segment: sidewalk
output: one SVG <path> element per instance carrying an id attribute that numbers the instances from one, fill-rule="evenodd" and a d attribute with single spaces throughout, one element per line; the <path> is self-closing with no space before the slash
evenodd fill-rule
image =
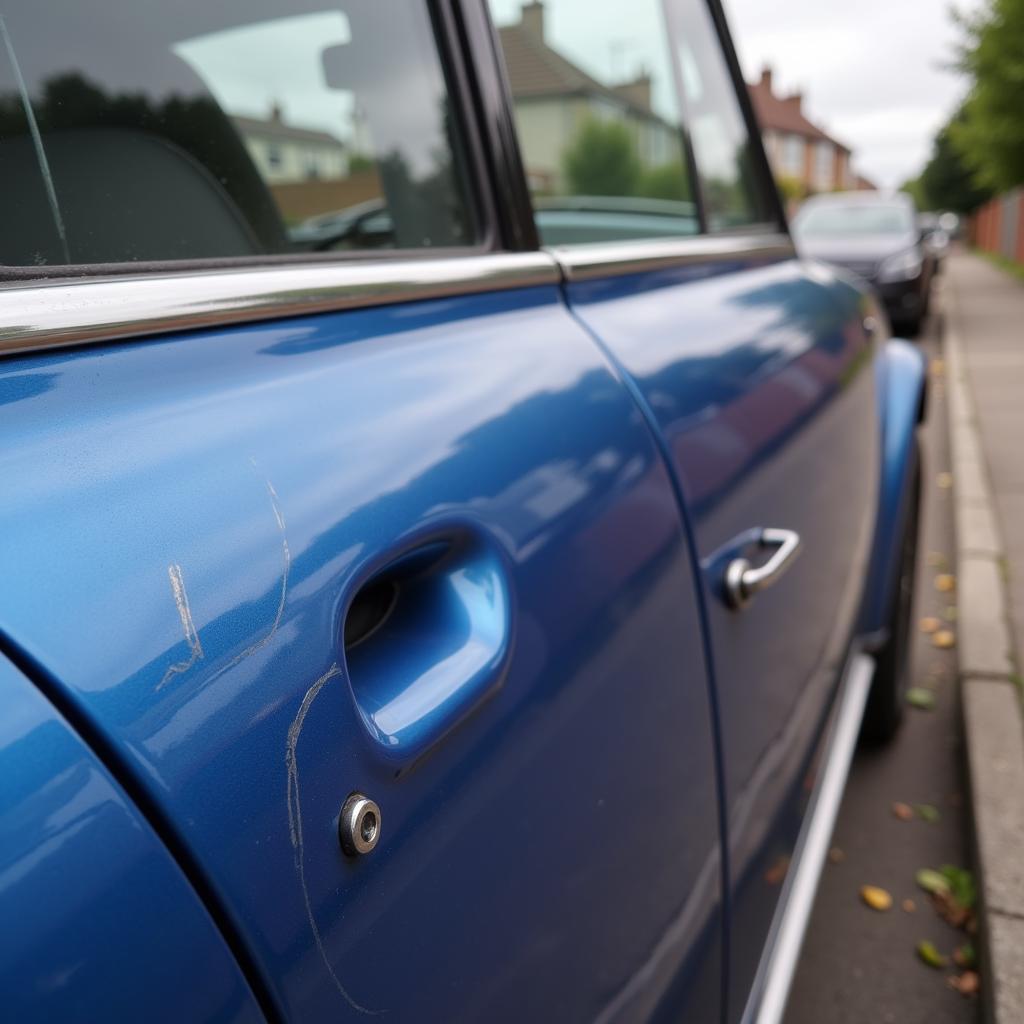
<path id="1" fill-rule="evenodd" d="M 947 260 L 944 296 L 949 417 L 957 535 L 958 647 L 966 744 L 975 831 L 975 856 L 980 904 L 983 993 L 987 1020 L 999 1024 L 1024 1021 L 1024 720 L 1021 702 L 1022 643 L 1024 639 L 1024 285 L 973 254 L 955 253 Z"/>
<path id="2" fill-rule="evenodd" d="M 1024 665 L 1024 463 L 1024 283 L 971 254 L 954 254 L 947 260 L 949 313 L 961 341 L 967 382 L 974 399 L 974 408 L 1005 555 L 1017 671 Z"/>

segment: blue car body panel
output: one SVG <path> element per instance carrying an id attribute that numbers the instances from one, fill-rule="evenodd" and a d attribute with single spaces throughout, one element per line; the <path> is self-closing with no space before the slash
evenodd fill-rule
<path id="1" fill-rule="evenodd" d="M 0 657 L 0 692 L 4 704 L 0 723 L 0 973 L 4 1019 L 25 1024 L 56 1021 L 253 1022 L 264 1020 L 229 950 L 183 874 L 111 775 L 38 690 L 7 660 Z"/>
<path id="2" fill-rule="evenodd" d="M 688 514 L 700 575 L 720 721 L 730 867 L 730 1019 L 738 1018 L 755 972 L 775 908 L 784 865 L 793 850 L 809 791 L 805 782 L 857 623 L 869 553 L 879 469 L 877 420 L 871 344 L 863 325 L 863 295 L 822 268 L 792 260 L 692 266 L 573 283 L 567 288 L 571 307 L 627 374 L 662 440 Z M 751 532 L 767 526 L 796 530 L 802 538 L 802 556 L 772 591 L 739 612 L 726 605 L 722 588 L 727 562 L 750 553 Z"/>
<path id="3" fill-rule="evenodd" d="M 11 359 L 0 366 L 0 476 L 11 482 L 0 515 L 7 544 L 0 630 L 25 663 L 61 687 L 70 713 L 101 736 L 146 796 L 151 812 L 196 862 L 217 912 L 244 941 L 274 1010 L 293 1020 L 506 1020 L 720 1018 L 721 873 L 711 716 L 696 580 L 671 480 L 642 415 L 613 369 L 550 287 L 318 316 Z M 349 861 L 338 848 L 337 813 L 350 792 L 364 791 L 381 805 L 382 839 L 371 855 Z M 393 615 L 345 648 L 348 609 L 375 579 L 397 588 Z"/>
<path id="4" fill-rule="evenodd" d="M 916 430 L 924 415 L 926 396 L 926 361 L 920 350 L 900 339 L 890 339 L 876 357 L 876 389 L 879 396 L 882 446 L 881 477 L 875 534 L 865 599 L 862 630 L 865 634 L 883 639 L 892 605 L 895 577 L 892 568 L 897 562 L 901 541 L 905 533 L 916 444 Z"/>

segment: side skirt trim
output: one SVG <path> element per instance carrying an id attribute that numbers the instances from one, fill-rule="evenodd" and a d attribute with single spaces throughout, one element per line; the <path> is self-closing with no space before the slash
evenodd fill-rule
<path id="1" fill-rule="evenodd" d="M 743 1024 L 781 1024 L 846 783 L 875 669 L 875 659 L 860 651 L 852 656 L 841 684 L 836 709 L 823 750 L 822 766 L 798 840 L 795 852 L 743 1018 Z"/>

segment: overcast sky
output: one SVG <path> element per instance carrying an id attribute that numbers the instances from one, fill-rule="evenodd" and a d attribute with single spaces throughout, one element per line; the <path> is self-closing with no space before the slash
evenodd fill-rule
<path id="1" fill-rule="evenodd" d="M 950 61 L 959 32 L 951 20 L 949 0 L 723 0 L 745 75 L 750 82 L 756 79 L 764 62 L 773 66 L 776 93 L 802 90 L 805 96 L 804 112 L 816 123 L 854 150 L 854 166 L 882 187 L 895 187 L 919 171 L 929 156 L 933 134 L 956 107 L 966 87 L 961 77 L 943 66 Z M 976 10 L 983 0 L 956 0 L 957 9 Z"/>

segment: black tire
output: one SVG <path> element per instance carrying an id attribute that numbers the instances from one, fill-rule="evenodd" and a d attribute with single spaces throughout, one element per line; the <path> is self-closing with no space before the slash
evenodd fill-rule
<path id="1" fill-rule="evenodd" d="M 888 637 L 883 646 L 876 651 L 876 671 L 863 718 L 861 733 L 862 739 L 875 745 L 890 741 L 898 730 L 904 716 L 905 698 L 912 676 L 913 608 L 917 561 L 919 517 L 922 482 L 920 446 L 916 439 L 912 455 L 910 503 L 901 541 L 898 576 L 887 623 Z"/>

